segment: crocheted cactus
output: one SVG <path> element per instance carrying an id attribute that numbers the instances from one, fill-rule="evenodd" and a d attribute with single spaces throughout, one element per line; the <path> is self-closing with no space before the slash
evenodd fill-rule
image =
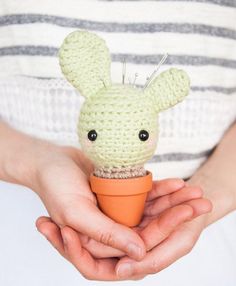
<path id="1" fill-rule="evenodd" d="M 161 74 L 155 77 L 145 89 L 138 88 L 130 84 L 115 84 L 111 82 L 110 71 L 111 60 L 109 51 L 104 40 L 95 34 L 87 31 L 75 31 L 67 36 L 62 45 L 59 52 L 60 64 L 63 73 L 67 79 L 86 99 L 81 109 L 78 124 L 78 133 L 81 146 L 84 151 L 95 165 L 95 174 L 98 176 L 112 178 L 125 178 L 145 175 L 144 165 L 153 155 L 156 148 L 158 136 L 158 113 L 174 105 L 183 100 L 188 93 L 190 84 L 188 76 L 184 71 L 173 68 L 161 73 Z"/>

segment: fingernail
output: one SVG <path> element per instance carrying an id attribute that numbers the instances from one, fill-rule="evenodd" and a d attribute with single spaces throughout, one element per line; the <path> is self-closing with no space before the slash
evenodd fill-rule
<path id="1" fill-rule="evenodd" d="M 128 244 L 127 249 L 128 249 L 128 253 L 133 257 L 135 257 L 139 259 L 141 259 L 144 255 L 142 248 L 137 245 L 133 243 L 129 243 L 131 244 Z"/>
<path id="2" fill-rule="evenodd" d="M 117 271 L 117 275 L 121 278 L 125 278 L 131 276 L 133 272 L 133 268 L 131 264 L 129 263 L 123 263 L 125 264 L 121 264 L 118 268 Z"/>
<path id="3" fill-rule="evenodd" d="M 177 183 L 176 181 L 176 186 L 177 188 L 181 188 L 185 186 L 186 184 L 184 180 L 180 179 L 178 179 Z"/>

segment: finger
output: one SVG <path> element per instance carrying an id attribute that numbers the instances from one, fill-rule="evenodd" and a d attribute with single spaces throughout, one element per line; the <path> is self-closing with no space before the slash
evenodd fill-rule
<path id="1" fill-rule="evenodd" d="M 170 194 L 161 197 L 155 200 L 150 201 L 146 203 L 144 213 L 146 215 L 153 216 L 158 215 L 167 209 L 193 199 L 201 198 L 203 193 L 200 187 L 183 187 L 183 188 Z"/>
<path id="2" fill-rule="evenodd" d="M 118 263 L 116 267 L 116 271 L 118 276 L 123 279 L 127 279 L 135 275 L 144 275 L 157 273 L 164 269 L 180 258 L 185 255 L 191 250 L 198 238 L 200 232 L 190 230 L 190 228 L 186 227 L 187 223 L 181 227 L 177 231 L 173 232 L 170 236 L 154 249 L 147 253 L 143 260 L 138 262 L 130 259 L 131 258 L 122 258 Z"/>
<path id="3" fill-rule="evenodd" d="M 67 154 L 68 154 L 87 176 L 88 176 L 94 171 L 94 167 L 91 161 L 87 158 L 85 154 L 78 149 L 74 147 L 68 146 L 61 146 L 62 151 Z"/>
<path id="4" fill-rule="evenodd" d="M 86 279 L 93 280 L 101 280 L 103 281 L 110 280 L 114 281 L 119 280 L 123 280 L 116 276 L 115 270 L 115 266 L 118 260 L 114 258 L 98 259 L 94 259 L 93 255 L 89 255 L 91 254 L 82 246 L 80 238 L 81 236 L 75 231 L 71 228 L 67 227 L 62 230 L 63 242 L 64 240 L 66 259 L 68 260 L 75 266 Z M 132 280 L 138 280 L 142 279 L 147 275 L 141 274 L 143 275 L 135 275 L 129 278 Z"/>
<path id="5" fill-rule="evenodd" d="M 61 230 L 62 234 L 66 253 L 70 262 L 75 266 L 86 279 L 93 280 L 101 280 L 105 281 L 114 280 L 119 280 L 115 272 L 115 267 L 118 259 L 95 259 L 90 255 L 88 251 L 83 248 L 82 247 L 79 237 L 75 231 L 68 227 L 65 227 Z"/>
<path id="6" fill-rule="evenodd" d="M 49 217 L 41 217 L 37 220 L 36 224 L 38 231 L 47 238 L 54 247 L 59 251 L 61 255 L 64 255 L 64 250 L 62 238 L 61 234 L 60 229 Z M 91 253 L 93 257 L 99 258 L 120 257 L 126 255 L 122 252 L 118 250 L 98 242 L 82 234 L 78 234 L 80 238 L 82 246 Z"/>
<path id="7" fill-rule="evenodd" d="M 173 179 L 166 179 L 158 181 L 154 181 L 152 190 L 148 193 L 147 200 L 148 201 L 155 199 L 158 197 L 172 193 L 184 187 L 185 185 L 185 181 L 181 179 L 176 178 Z"/>
<path id="8" fill-rule="evenodd" d="M 74 238 L 70 243 L 69 249 L 67 246 L 68 244 L 66 243 L 66 252 L 64 250 L 61 233 L 59 227 L 56 227 L 56 224 L 52 222 L 50 218 L 46 217 L 40 217 L 36 223 L 38 229 L 43 235 L 47 236 L 48 240 L 52 243 L 54 247 L 58 244 L 57 237 L 55 237 L 55 231 L 60 238 L 61 245 L 61 249 L 57 246 L 57 250 L 66 258 L 76 266 L 83 276 L 84 275 L 87 279 L 106 280 L 118 280 L 114 272 L 115 267 L 112 268 L 113 274 L 111 275 L 105 271 L 108 270 L 107 266 L 109 261 L 105 264 L 104 262 L 104 270 L 101 265 L 99 266 L 100 272 L 98 277 L 97 272 L 89 271 L 85 271 L 85 267 L 81 268 L 81 264 L 77 261 L 81 258 L 78 256 L 77 258 L 75 254 L 80 254 L 77 250 L 81 245 L 77 244 L 79 240 L 79 235 L 75 231 L 68 227 L 66 228 L 72 231 Z M 145 275 L 136 275 L 130 278 L 133 280 L 139 280 L 145 277 Z M 90 260 L 94 259 L 87 252 L 88 257 L 90 256 Z M 88 267 L 91 267 L 91 261 L 87 260 L 89 263 Z M 93 265 L 96 267 L 96 260 Z M 111 264 L 109 262 L 109 267 Z M 114 260 L 115 262 L 118 260 Z M 71 254 L 72 251 L 72 255 Z"/>
<path id="9" fill-rule="evenodd" d="M 146 252 L 144 243 L 140 237 L 136 232 L 129 228 L 123 225 L 116 223 L 101 212 L 89 199 L 83 198 L 75 205 L 71 206 L 70 211 L 67 218 L 67 225 L 69 225 L 74 229 L 81 233 L 85 234 L 90 237 L 99 242 L 117 249 L 125 253 L 134 259 L 139 260 L 143 258 Z M 79 213 L 74 211 L 71 210 L 79 210 Z"/>
<path id="10" fill-rule="evenodd" d="M 39 224 L 50 221 L 52 220 L 50 218 L 45 216 L 43 216 L 39 217 L 36 221 L 36 223 L 35 223 L 37 228 L 41 225 Z"/>
<path id="11" fill-rule="evenodd" d="M 199 198 L 201 199 L 197 199 L 191 200 L 185 203 L 185 204 L 191 206 L 193 210 L 193 214 L 192 218 L 195 218 L 201 215 L 211 212 L 213 207 L 212 203 L 207 199 L 203 198 Z"/>
<path id="12" fill-rule="evenodd" d="M 50 218 L 46 217 L 40 217 L 36 222 L 36 226 L 39 232 L 46 237 L 47 240 L 58 250 L 60 254 L 64 256 L 64 249 L 63 242 L 61 234 L 60 229 Z"/>
<path id="13" fill-rule="evenodd" d="M 151 250 L 154 247 L 160 243 L 164 240 L 181 224 L 187 221 L 191 218 L 192 218 L 193 212 L 193 208 L 188 205 L 179 205 L 167 210 L 154 220 L 145 228 L 140 232 L 140 235 L 145 243 L 147 251 Z"/>
<path id="14" fill-rule="evenodd" d="M 89 177 L 90 174 L 93 173 L 94 169 L 94 165 L 92 163 L 89 158 L 87 158 L 85 154 L 79 150 L 77 149 L 76 151 L 77 155 L 77 159 L 76 161 L 77 163 L 88 177 Z"/>
<path id="15" fill-rule="evenodd" d="M 188 205 L 192 207 L 193 211 L 193 214 L 192 219 L 204 214 L 208 213 L 212 211 L 212 203 L 208 200 L 204 198 L 199 198 L 201 199 L 195 199 L 188 201 L 184 202 L 184 205 Z M 156 219 L 156 215 L 152 216 L 144 216 L 144 217 L 139 225 L 139 228 L 142 229 L 148 225 L 149 223 L 155 219 Z"/>
<path id="16" fill-rule="evenodd" d="M 156 216 L 144 216 L 141 221 L 137 228 L 137 230 L 136 230 L 138 233 L 144 229 L 142 228 L 144 228 L 151 222 L 156 219 Z"/>
<path id="17" fill-rule="evenodd" d="M 91 253 L 93 257 L 98 258 L 106 258 L 117 257 L 121 257 L 125 256 L 125 253 L 117 249 L 107 246 L 92 239 L 85 235 L 79 234 L 81 235 L 79 235 L 82 246 Z"/>

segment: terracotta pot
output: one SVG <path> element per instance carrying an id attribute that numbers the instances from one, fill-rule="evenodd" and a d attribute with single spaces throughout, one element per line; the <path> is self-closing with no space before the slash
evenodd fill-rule
<path id="1" fill-rule="evenodd" d="M 134 178 L 122 179 L 110 179 L 97 177 L 91 174 L 90 178 L 90 182 L 92 191 L 96 194 L 98 202 L 100 208 L 103 212 L 105 214 L 115 221 L 119 223 L 123 224 L 127 226 L 135 226 L 139 224 L 142 217 L 143 212 L 147 194 L 152 188 L 152 174 L 148 171 L 146 176 Z"/>

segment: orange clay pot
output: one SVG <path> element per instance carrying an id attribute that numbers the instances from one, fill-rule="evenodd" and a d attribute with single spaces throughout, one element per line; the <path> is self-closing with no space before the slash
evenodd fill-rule
<path id="1" fill-rule="evenodd" d="M 147 171 L 147 175 L 142 177 L 123 179 L 110 179 L 97 177 L 91 174 L 90 178 L 90 182 L 92 191 L 96 194 L 98 202 L 100 208 L 103 212 L 105 214 L 115 221 L 130 227 L 135 226 L 139 224 L 142 217 L 143 212 L 147 194 L 152 188 L 152 174 Z"/>

